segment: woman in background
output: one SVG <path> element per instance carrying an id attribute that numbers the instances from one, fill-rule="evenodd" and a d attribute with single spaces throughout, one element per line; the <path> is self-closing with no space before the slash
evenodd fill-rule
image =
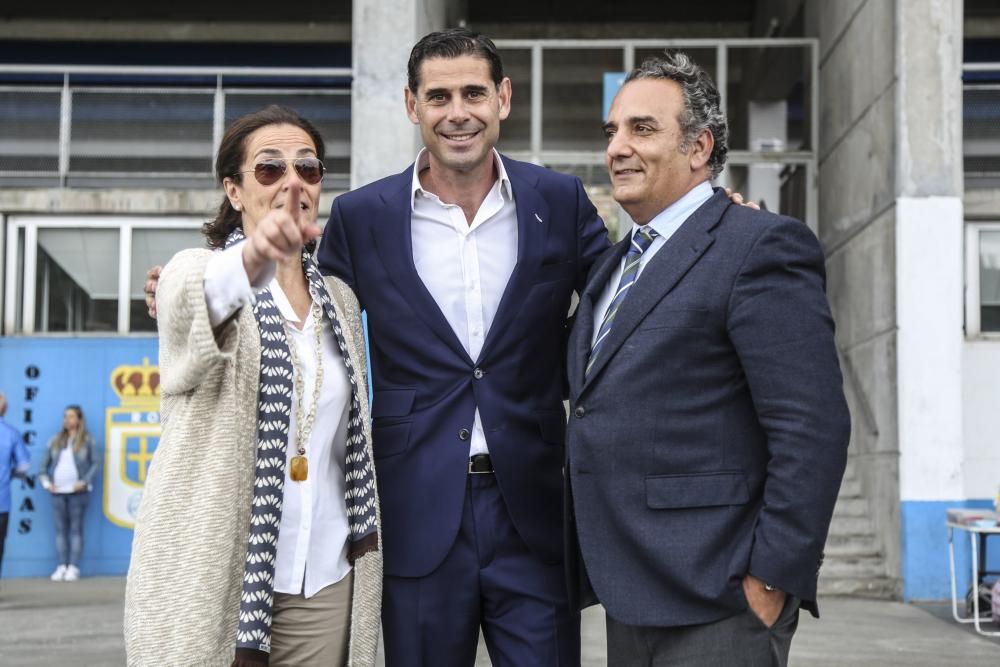
<path id="1" fill-rule="evenodd" d="M 77 581 L 80 575 L 79 564 L 83 546 L 83 520 L 94 478 L 99 467 L 93 439 L 87 430 L 83 413 L 79 406 L 71 405 L 65 408 L 62 429 L 50 441 L 41 465 L 41 485 L 52 494 L 56 535 L 56 547 L 59 564 L 51 576 L 52 581 Z"/>

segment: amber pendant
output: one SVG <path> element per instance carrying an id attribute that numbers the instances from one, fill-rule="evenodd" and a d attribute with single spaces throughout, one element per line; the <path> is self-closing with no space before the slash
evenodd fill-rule
<path id="1" fill-rule="evenodd" d="M 308 464 L 306 456 L 297 455 L 291 459 L 290 476 L 291 480 L 299 482 L 307 480 L 308 472 Z"/>

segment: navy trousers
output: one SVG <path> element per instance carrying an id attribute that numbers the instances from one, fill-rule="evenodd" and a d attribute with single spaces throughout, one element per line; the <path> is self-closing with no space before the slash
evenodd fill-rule
<path id="1" fill-rule="evenodd" d="M 492 663 L 496 667 L 578 667 L 580 663 L 580 615 L 569 610 L 562 563 L 544 563 L 533 555 L 517 533 L 511 522 L 494 474 L 469 474 L 461 526 L 454 544 L 442 564 L 428 576 L 416 578 L 385 576 L 382 615 L 387 667 L 471 667 L 474 663 L 481 627 Z"/>

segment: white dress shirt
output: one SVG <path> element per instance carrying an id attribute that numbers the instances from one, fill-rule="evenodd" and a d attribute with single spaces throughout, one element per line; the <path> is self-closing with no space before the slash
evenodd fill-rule
<path id="1" fill-rule="evenodd" d="M 352 569 L 347 558 L 349 527 L 345 503 L 346 451 L 347 427 L 351 394 L 347 373 L 331 328 L 327 326 L 322 330 L 323 380 L 313 428 L 307 443 L 308 474 L 306 480 L 299 482 L 290 480 L 290 459 L 296 455 L 295 442 L 298 417 L 305 410 L 293 399 L 290 418 L 282 509 L 276 553 L 274 591 L 311 597 L 325 587 L 341 580 Z M 302 369 L 305 405 L 311 406 L 316 370 L 314 320 L 310 311 L 301 330 L 296 325 L 298 318 L 270 270 L 252 287 L 242 263 L 242 243 L 215 254 L 206 268 L 205 288 L 210 320 L 214 327 L 223 322 L 240 307 L 255 302 L 254 291 L 266 286 L 270 289 L 275 305 L 288 323 L 287 327 Z"/>
<path id="2" fill-rule="evenodd" d="M 411 230 L 413 260 L 419 276 L 472 360 L 478 359 L 502 297 L 517 260 L 518 229 L 516 212 L 511 185 L 499 155 L 494 149 L 493 154 L 499 177 L 486 196 L 470 225 L 460 205 L 446 203 L 420 185 L 419 172 L 429 167 L 429 155 L 424 148 L 416 159 L 412 181 Z M 489 452 L 478 408 L 475 413 L 470 444 L 470 455 Z"/>
<path id="3" fill-rule="evenodd" d="M 686 220 L 693 213 L 713 195 L 713 190 L 709 181 L 704 181 L 687 192 L 679 199 L 655 216 L 646 226 L 652 227 L 658 235 L 640 257 L 640 264 L 636 278 L 637 282 L 644 268 L 652 258 Z M 591 348 L 596 341 L 607 310 L 616 292 L 624 268 L 625 260 L 623 255 L 618 268 L 612 273 L 608 283 L 594 306 L 594 328 L 592 334 Z M 633 236 L 641 226 L 634 223 L 629 235 Z"/>

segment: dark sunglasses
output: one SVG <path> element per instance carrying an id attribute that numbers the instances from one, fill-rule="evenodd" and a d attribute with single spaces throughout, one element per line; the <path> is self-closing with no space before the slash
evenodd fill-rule
<path id="1" fill-rule="evenodd" d="M 325 167 L 319 159 L 314 157 L 303 157 L 299 158 L 270 158 L 262 160 L 256 163 L 253 170 L 237 173 L 253 173 L 256 181 L 262 185 L 267 186 L 274 184 L 285 175 L 288 161 L 292 162 L 293 167 L 301 179 L 307 184 L 314 185 L 318 183 L 323 179 L 325 172 Z"/>

